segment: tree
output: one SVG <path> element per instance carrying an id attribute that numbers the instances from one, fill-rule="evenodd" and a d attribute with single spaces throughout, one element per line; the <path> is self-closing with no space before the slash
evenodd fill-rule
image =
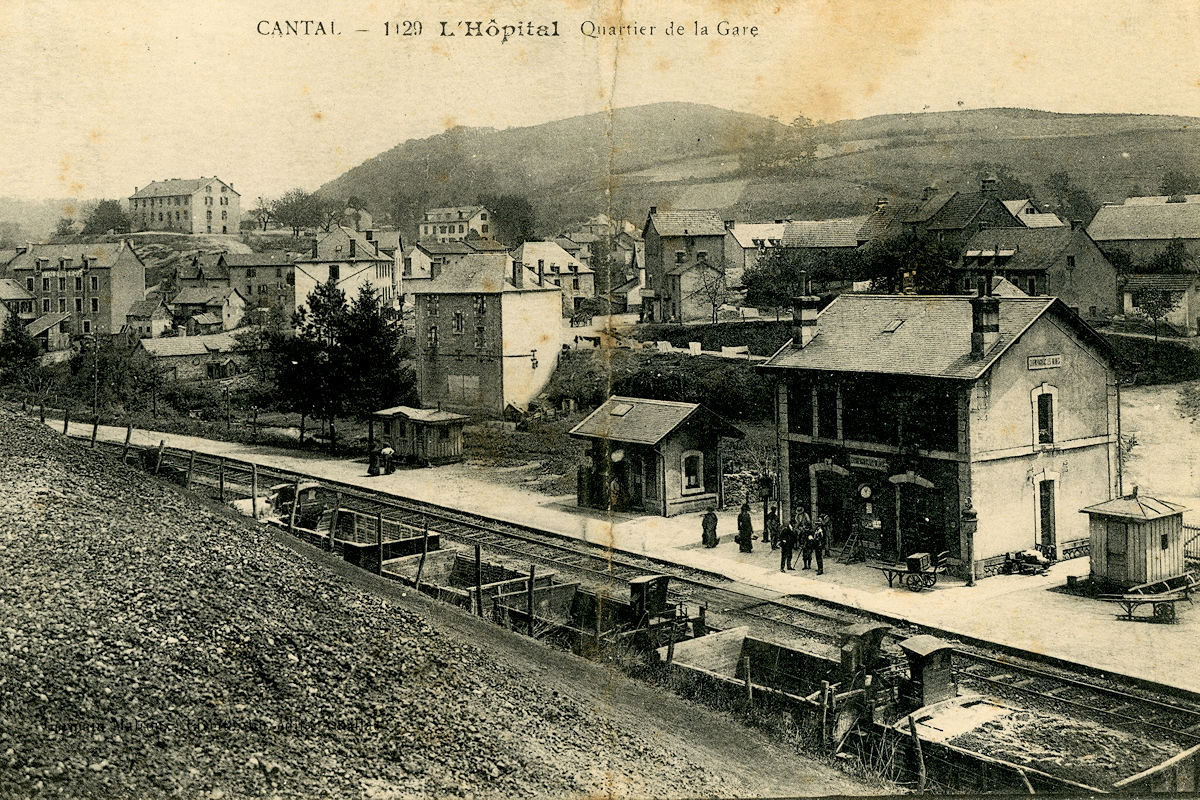
<path id="1" fill-rule="evenodd" d="M 1196 272 L 1196 262 L 1181 239 L 1173 239 L 1161 250 L 1157 251 L 1145 265 L 1144 271 L 1152 273 L 1169 274 L 1191 273 Z"/>
<path id="2" fill-rule="evenodd" d="M 1200 176 L 1173 169 L 1165 172 L 1160 183 L 1160 194 L 1171 196 L 1183 195 L 1200 191 Z"/>
<path id="3" fill-rule="evenodd" d="M 853 280 L 859 277 L 863 269 L 862 255 L 856 251 L 846 252 L 831 252 L 801 248 L 771 248 L 762 253 L 753 267 L 744 272 L 743 281 L 747 291 L 747 304 L 762 307 L 790 306 L 792 298 L 805 294 L 803 280 L 819 283 Z"/>
<path id="4" fill-rule="evenodd" d="M 101 200 L 86 217 L 82 234 L 91 235 L 110 233 L 126 233 L 130 231 L 131 223 L 129 218 L 122 208 L 120 202 L 115 200 Z"/>
<path id="5" fill-rule="evenodd" d="M 316 197 L 300 188 L 296 188 L 289 191 L 279 198 L 271 202 L 270 207 L 271 216 L 282 225 L 292 229 L 294 237 L 299 237 L 302 229 L 316 227 L 321 223 L 320 211 Z"/>
<path id="6" fill-rule="evenodd" d="M 1067 222 L 1076 220 L 1085 221 L 1090 220 L 1094 217 L 1098 207 L 1088 192 L 1072 182 L 1067 171 L 1059 171 L 1046 176 L 1045 186 L 1050 197 L 1052 209 Z"/>
<path id="7" fill-rule="evenodd" d="M 1144 290 L 1135 293 L 1133 298 L 1134 304 L 1143 315 L 1152 321 L 1154 332 L 1154 339 L 1157 344 L 1159 333 L 1159 324 L 1173 311 L 1178 307 L 1181 297 L 1175 293 L 1161 290 Z"/>
<path id="8" fill-rule="evenodd" d="M 345 412 L 364 418 L 381 408 L 415 401 L 415 382 L 412 370 L 404 366 L 400 356 L 400 338 L 398 332 L 382 317 L 376 292 L 369 284 L 363 284 L 342 320 L 336 349 L 338 366 L 342 373 L 341 385 Z"/>
<path id="9" fill-rule="evenodd" d="M 74 230 L 75 220 L 67 217 L 62 217 L 57 222 L 53 233 L 53 237 L 58 238 L 70 236 L 74 234 Z"/>
<path id="10" fill-rule="evenodd" d="M 8 313 L 0 338 L 0 385 L 11 386 L 23 386 L 27 384 L 38 369 L 41 349 L 35 339 L 26 331 L 25 326 L 16 313 Z"/>
<path id="11" fill-rule="evenodd" d="M 491 216 L 490 237 L 509 247 L 515 247 L 524 242 L 535 238 L 536 216 L 532 205 L 526 196 L 517 194 L 484 194 L 479 196 L 478 203 L 488 209 Z"/>
<path id="12" fill-rule="evenodd" d="M 697 263 L 696 268 L 698 283 L 690 296 L 701 297 L 711 309 L 711 320 L 714 324 L 718 322 L 718 312 L 721 306 L 733 299 L 735 293 L 728 283 L 725 271 L 720 267 L 705 263 Z"/>
<path id="13" fill-rule="evenodd" d="M 973 166 L 978 181 L 989 175 L 994 175 L 997 179 L 996 196 L 1003 200 L 1026 199 L 1033 197 L 1033 190 L 1031 186 L 1020 179 L 1005 164 L 990 162 L 976 162 Z"/>
<path id="14" fill-rule="evenodd" d="M 266 231 L 272 216 L 268 203 L 262 196 L 259 196 L 255 206 L 251 212 L 252 216 L 259 226 L 261 226 L 261 230 Z"/>
<path id="15" fill-rule="evenodd" d="M 910 287 L 920 294 L 941 294 L 953 292 L 955 288 L 952 266 L 958 255 L 953 247 L 923 233 L 903 233 L 874 243 L 867 250 L 864 271 L 872 280 L 874 289 L 894 293 Z"/>

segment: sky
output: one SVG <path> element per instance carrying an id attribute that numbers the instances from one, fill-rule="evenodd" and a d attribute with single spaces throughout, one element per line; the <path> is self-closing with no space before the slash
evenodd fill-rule
<path id="1" fill-rule="evenodd" d="M 125 197 L 154 179 L 219 175 L 246 197 L 274 197 L 295 186 L 314 188 L 406 139 L 430 136 L 453 126 L 519 127 L 624 106 L 664 101 L 690 101 L 790 120 L 799 114 L 827 121 L 888 113 L 1010 106 L 1069 112 L 1133 112 L 1200 116 L 1200 8 L 1193 0 L 1037 0 L 778 0 L 774 2 L 608 0 L 427 2 L 191 0 L 2 0 L 0 9 L 0 195 L 26 198 Z M 459 21 L 559 23 L 557 38 L 467 36 Z M 337 36 L 263 36 L 274 20 L 332 20 Z M 585 25 L 655 25 L 654 34 L 587 37 L 580 30 Z M 384 23 L 422 22 L 420 36 L 384 36 Z M 757 29 L 757 35 L 717 35 L 719 21 Z M 683 27 L 683 35 L 664 35 L 669 22 Z M 443 20 L 456 37 L 438 36 Z M 695 23 L 708 27 L 708 36 L 696 35 Z"/>

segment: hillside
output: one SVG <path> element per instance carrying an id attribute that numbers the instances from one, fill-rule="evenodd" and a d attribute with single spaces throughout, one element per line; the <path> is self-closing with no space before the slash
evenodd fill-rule
<path id="1" fill-rule="evenodd" d="M 726 716 L 626 678 L 613 668 L 557 651 L 387 582 L 196 498 L 5 409 L 0 407 L 0 655 L 0 797 L 375 797 L 644 797 L 824 795 L 879 791 L 810 761 Z"/>
<path id="2" fill-rule="evenodd" d="M 818 159 L 804 175 L 756 177 L 742 173 L 738 154 L 753 137 L 782 129 L 777 121 L 696 104 L 666 103 L 622 109 L 529 127 L 503 130 L 457 128 L 432 138 L 408 141 L 362 164 L 321 188 L 324 193 L 343 198 L 356 193 L 377 209 L 414 218 L 424 206 L 472 201 L 487 192 L 521 192 L 533 202 L 543 234 L 603 210 L 641 223 L 649 206 L 708 207 L 739 218 L 817 217 L 864 213 L 879 195 L 911 199 L 931 182 L 967 189 L 975 183 L 974 167 L 979 161 L 1002 166 L 1043 194 L 1048 174 L 1064 171 L 1096 201 L 1119 200 L 1127 194 L 1154 193 L 1166 168 L 1200 174 L 1200 118 L 1121 114 L 1068 114 L 1018 109 L 986 109 L 878 116 L 817 126 Z"/>

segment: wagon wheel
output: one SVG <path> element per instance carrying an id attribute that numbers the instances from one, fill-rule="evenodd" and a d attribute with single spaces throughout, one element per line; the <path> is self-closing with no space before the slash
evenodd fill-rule
<path id="1" fill-rule="evenodd" d="M 933 587 L 937 581 L 937 574 L 933 572 L 924 573 L 921 575 L 924 587 Z"/>
<path id="2" fill-rule="evenodd" d="M 921 591 L 924 586 L 924 581 L 922 575 L 915 573 L 911 573 L 906 576 L 905 581 L 907 588 L 911 591 L 917 592 Z"/>
<path id="3" fill-rule="evenodd" d="M 1153 615 L 1156 621 L 1163 622 L 1174 622 L 1176 617 L 1176 611 L 1173 603 L 1155 603 L 1153 610 Z"/>

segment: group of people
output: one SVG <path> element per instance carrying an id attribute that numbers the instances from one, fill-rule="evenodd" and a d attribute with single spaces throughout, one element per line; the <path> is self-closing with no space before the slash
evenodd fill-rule
<path id="1" fill-rule="evenodd" d="M 815 520 L 808 512 L 801 510 L 794 511 L 789 521 L 781 526 L 777 509 L 772 506 L 767 513 L 762 540 L 773 549 L 780 549 L 780 571 L 796 570 L 793 563 L 795 549 L 799 546 L 804 571 L 810 569 L 815 556 L 817 575 L 824 574 L 824 560 L 828 555 L 828 540 L 831 524 L 830 516 L 824 513 L 818 514 Z M 742 553 L 752 553 L 755 538 L 749 504 L 743 504 L 737 519 L 737 533 L 734 538 Z M 709 548 L 717 547 L 719 541 L 715 508 L 709 507 L 702 519 L 702 543 Z"/>

